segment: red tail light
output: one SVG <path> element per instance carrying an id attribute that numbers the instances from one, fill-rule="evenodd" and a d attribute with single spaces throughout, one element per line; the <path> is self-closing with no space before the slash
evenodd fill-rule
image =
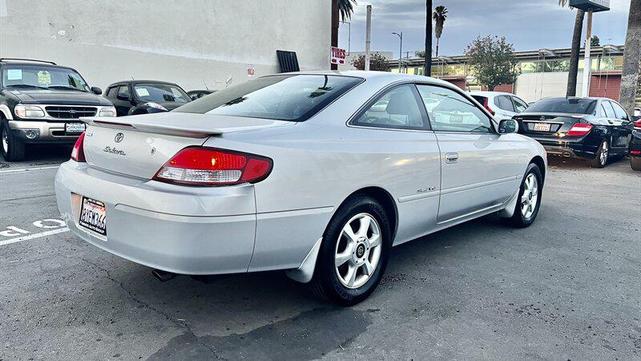
<path id="1" fill-rule="evenodd" d="M 633 124 L 635 128 L 641 128 L 641 119 L 638 120 L 633 123 Z"/>
<path id="2" fill-rule="evenodd" d="M 631 150 L 630 153 L 630 155 L 639 156 L 641 156 L 641 150 Z"/>
<path id="3" fill-rule="evenodd" d="M 489 102 L 489 98 L 485 97 L 483 102 L 483 106 L 493 115 L 495 115 L 495 111 L 490 107 Z"/>
<path id="4" fill-rule="evenodd" d="M 592 129 L 592 125 L 587 123 L 575 123 L 571 128 L 566 134 L 566 136 L 575 137 L 579 137 L 587 135 L 591 130 Z"/>
<path id="5" fill-rule="evenodd" d="M 161 168 L 154 177 L 155 180 L 170 183 L 207 186 L 230 185 L 244 183 L 255 183 L 267 178 L 272 169 L 272 159 L 251 154 L 212 148 L 198 147 L 189 147 L 180 151 Z"/>
<path id="6" fill-rule="evenodd" d="M 86 162 L 84 151 L 84 144 L 85 132 L 82 132 L 75 143 L 72 150 L 71 155 L 71 159 L 77 162 Z"/>

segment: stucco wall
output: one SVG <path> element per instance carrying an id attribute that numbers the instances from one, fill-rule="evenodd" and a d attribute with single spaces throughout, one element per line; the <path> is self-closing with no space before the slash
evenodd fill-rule
<path id="1" fill-rule="evenodd" d="M 518 76 L 515 86 L 515 94 L 528 102 L 535 101 L 548 97 L 564 97 L 566 93 L 568 76 L 568 72 L 550 72 L 548 73 L 532 73 L 522 74 Z M 582 71 L 579 71 L 577 85 L 577 96 L 582 96 L 581 92 L 582 84 Z"/>
<path id="2" fill-rule="evenodd" d="M 254 66 L 256 76 L 278 72 L 276 50 L 296 50 L 302 70 L 329 69 L 329 55 L 331 20 L 331 0 L 127 0 L 115 1 L 93 0 L 0 0 L 0 57 L 26 57 L 51 60 L 78 69 L 91 85 L 105 87 L 112 82 L 134 78 L 175 81 L 187 90 L 207 87 L 214 89 L 222 88 L 230 78 L 233 84 L 248 80 L 247 67 Z"/>

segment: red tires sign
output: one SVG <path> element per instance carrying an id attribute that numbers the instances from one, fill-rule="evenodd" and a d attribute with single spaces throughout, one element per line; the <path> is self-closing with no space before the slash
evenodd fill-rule
<path id="1" fill-rule="evenodd" d="M 331 64 L 344 65 L 346 62 L 346 50 L 344 49 L 339 48 L 335 47 L 331 47 Z"/>

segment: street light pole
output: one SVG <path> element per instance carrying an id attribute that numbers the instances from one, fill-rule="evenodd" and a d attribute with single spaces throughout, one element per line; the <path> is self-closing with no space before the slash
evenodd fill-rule
<path id="1" fill-rule="evenodd" d="M 399 73 L 402 73 L 402 62 L 403 54 L 402 56 L 403 42 L 403 32 L 400 32 L 400 34 L 395 32 L 391 33 L 399 37 L 400 41 L 399 60 Z"/>
<path id="2" fill-rule="evenodd" d="M 582 94 L 583 97 L 588 97 L 589 95 L 590 84 L 591 76 L 591 48 L 592 26 L 592 19 L 593 11 L 587 11 L 587 20 L 586 39 L 584 55 L 584 67 L 583 71 Z"/>

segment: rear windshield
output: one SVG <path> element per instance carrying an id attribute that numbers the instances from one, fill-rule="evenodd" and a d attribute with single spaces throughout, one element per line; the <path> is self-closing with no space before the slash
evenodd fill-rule
<path id="1" fill-rule="evenodd" d="M 530 106 L 527 110 L 527 112 L 548 112 L 561 113 L 584 114 L 591 114 L 594 112 L 597 101 L 593 99 L 567 98 L 551 98 L 549 99 L 543 99 Z"/>
<path id="2" fill-rule="evenodd" d="M 140 83 L 135 85 L 134 88 L 137 98 L 142 101 L 153 102 L 171 102 L 186 103 L 192 100 L 179 86 L 168 84 L 150 84 Z"/>
<path id="3" fill-rule="evenodd" d="M 208 114 L 216 114 L 271 119 L 289 121 L 305 121 L 343 94 L 362 81 L 361 78 L 332 75 L 278 75 L 259 78 L 251 81 L 218 91 L 206 97 L 201 98 L 178 108 L 174 111 L 181 112 Z"/>

